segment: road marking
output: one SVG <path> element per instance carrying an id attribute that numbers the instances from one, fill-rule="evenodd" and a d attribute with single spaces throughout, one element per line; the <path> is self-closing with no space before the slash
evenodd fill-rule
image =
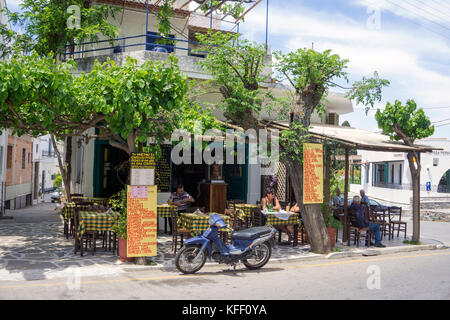
<path id="1" fill-rule="evenodd" d="M 318 267 L 338 265 L 355 263 L 379 261 L 401 259 L 405 259 L 422 257 L 433 256 L 450 255 L 450 252 L 439 252 L 441 253 L 436 253 L 416 255 L 410 255 L 391 257 L 356 259 L 349 260 L 316 264 L 312 264 L 292 266 L 283 267 L 282 270 L 285 269 L 313 268 Z M 189 275 L 175 275 L 159 276 L 139 278 L 114 279 L 102 280 L 81 281 L 81 285 L 112 283 L 128 282 L 157 280 L 180 279 L 204 277 L 221 275 L 219 272 L 214 272 L 213 274 L 209 273 Z M 68 282 L 49 283 L 40 283 L 21 285 L 14 285 L 0 286 L 0 289 L 17 288 L 46 287 L 66 286 Z"/>

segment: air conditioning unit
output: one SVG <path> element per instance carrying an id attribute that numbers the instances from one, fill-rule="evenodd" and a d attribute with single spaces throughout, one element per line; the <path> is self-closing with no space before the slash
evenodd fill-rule
<path id="1" fill-rule="evenodd" d="M 339 125 L 339 115 L 335 113 L 329 113 L 327 116 L 327 124 L 334 125 Z"/>

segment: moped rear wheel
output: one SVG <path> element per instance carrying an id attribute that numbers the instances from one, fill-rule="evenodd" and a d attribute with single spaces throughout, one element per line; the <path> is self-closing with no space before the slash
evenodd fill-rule
<path id="1" fill-rule="evenodd" d="M 259 245 L 254 247 L 250 253 L 250 255 L 247 259 L 243 260 L 242 261 L 242 262 L 248 269 L 253 270 L 258 269 L 264 266 L 269 260 L 271 256 L 271 246 L 267 243 L 263 243 Z"/>
<path id="2" fill-rule="evenodd" d="M 194 246 L 184 246 L 177 254 L 175 258 L 175 265 L 179 271 L 185 274 L 192 274 L 196 272 L 202 268 L 206 261 L 206 256 L 205 252 L 201 250 L 199 246 Z"/>

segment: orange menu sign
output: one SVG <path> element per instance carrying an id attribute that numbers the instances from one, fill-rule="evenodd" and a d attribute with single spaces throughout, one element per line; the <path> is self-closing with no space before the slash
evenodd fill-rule
<path id="1" fill-rule="evenodd" d="M 303 143 L 303 155 L 304 159 L 303 164 L 303 204 L 317 204 L 323 202 L 323 145 L 321 144 Z"/>
<path id="2" fill-rule="evenodd" d="M 127 257 L 138 257 L 157 256 L 157 186 L 128 186 L 127 193 Z"/>

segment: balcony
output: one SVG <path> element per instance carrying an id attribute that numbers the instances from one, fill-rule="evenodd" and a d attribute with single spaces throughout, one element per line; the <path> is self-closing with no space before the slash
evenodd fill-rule
<path id="1" fill-rule="evenodd" d="M 54 151 L 44 150 L 42 152 L 42 158 L 56 158 L 57 156 L 55 152 Z"/>

